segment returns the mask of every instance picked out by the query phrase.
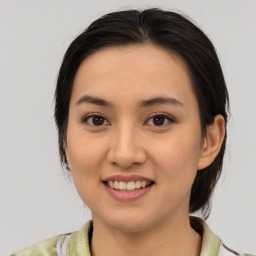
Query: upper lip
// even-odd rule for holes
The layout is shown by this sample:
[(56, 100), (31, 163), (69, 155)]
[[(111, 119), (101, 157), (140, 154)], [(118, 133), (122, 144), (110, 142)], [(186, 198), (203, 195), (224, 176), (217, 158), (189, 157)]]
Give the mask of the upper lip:
[(153, 180), (152, 179), (137, 175), (131, 175), (127, 176), (121, 175), (111, 175), (113, 176), (109, 176), (103, 179), (103, 181), (121, 181), (125, 182), (134, 181), (142, 181), (153, 182)]

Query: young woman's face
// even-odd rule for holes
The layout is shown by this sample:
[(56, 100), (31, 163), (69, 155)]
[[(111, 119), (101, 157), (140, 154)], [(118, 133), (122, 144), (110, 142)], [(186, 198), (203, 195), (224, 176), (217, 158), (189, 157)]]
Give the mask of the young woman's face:
[(70, 168), (78, 193), (86, 205), (91, 209), (94, 220), (110, 227), (128, 231), (141, 231), (171, 220), (181, 220), (188, 216), (189, 201), (191, 188), (200, 164), (200, 158), (202, 143), (200, 120), (197, 101), (192, 89), (186, 66), (180, 58), (152, 45), (132, 45), (123, 47), (109, 47), (99, 51), (85, 59), (79, 68), (74, 81), (74, 86), (70, 103), (67, 136), (67, 157), (71, 164)]

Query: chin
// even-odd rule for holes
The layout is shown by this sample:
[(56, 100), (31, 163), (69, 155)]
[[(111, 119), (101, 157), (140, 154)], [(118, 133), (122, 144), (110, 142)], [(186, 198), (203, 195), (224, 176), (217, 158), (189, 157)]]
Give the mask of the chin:
[(148, 225), (145, 223), (140, 222), (126, 219), (125, 221), (121, 221), (119, 222), (115, 221), (114, 223), (111, 223), (113, 228), (115, 228), (117, 230), (125, 232), (132, 233), (142, 232), (148, 229)]
[[(124, 213), (119, 212), (118, 214), (114, 214), (112, 213), (108, 219), (105, 215), (105, 217), (102, 216), (99, 221), (104, 222), (105, 226), (106, 226), (113, 229), (125, 232), (141, 232), (149, 228), (151, 223), (150, 218), (143, 215), (139, 215), (139, 213), (132, 212), (126, 213), (122, 212)], [(93, 216), (93, 221), (97, 221), (99, 219), (95, 216)]]

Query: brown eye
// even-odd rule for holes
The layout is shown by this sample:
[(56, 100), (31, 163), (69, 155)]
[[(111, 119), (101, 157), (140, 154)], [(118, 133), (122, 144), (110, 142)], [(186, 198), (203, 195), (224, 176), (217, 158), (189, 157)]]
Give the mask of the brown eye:
[(155, 126), (164, 126), (168, 124), (173, 122), (173, 120), (168, 116), (160, 114), (158, 114), (153, 116), (147, 121), (148, 125)]
[(88, 125), (95, 126), (99, 126), (108, 125), (109, 123), (105, 118), (99, 115), (88, 115), (90, 116), (86, 116), (83, 120), (83, 122), (87, 123)]
[(160, 126), (164, 124), (165, 120), (165, 117), (163, 116), (154, 116), (153, 118), (153, 122), (156, 126)]

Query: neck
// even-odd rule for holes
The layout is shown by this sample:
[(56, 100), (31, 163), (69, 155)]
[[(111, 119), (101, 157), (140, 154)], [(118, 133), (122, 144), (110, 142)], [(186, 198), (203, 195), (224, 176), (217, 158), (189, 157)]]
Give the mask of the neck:
[(146, 231), (128, 232), (109, 227), (96, 218), (93, 222), (93, 232), (91, 246), (91, 252), (92, 256), (109, 256), (115, 255), (126, 256), (130, 255), (137, 256), (145, 255), (150, 256), (160, 255), (165, 256), (176, 255), (183, 256), (187, 255), (196, 256), (200, 255), (201, 245), (201, 237), (190, 225), (189, 216), (184, 220), (174, 221), (160, 224), (150, 228)]

